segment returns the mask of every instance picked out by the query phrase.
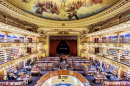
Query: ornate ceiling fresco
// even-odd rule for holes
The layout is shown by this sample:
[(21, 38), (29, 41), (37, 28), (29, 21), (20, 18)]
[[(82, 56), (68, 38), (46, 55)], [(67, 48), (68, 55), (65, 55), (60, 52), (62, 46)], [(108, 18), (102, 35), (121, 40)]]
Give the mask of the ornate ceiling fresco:
[(74, 20), (79, 19), (86, 18), (90, 16), (94, 15), (101, 12), (102, 11), (110, 7), (119, 1), (121, 0), (6, 0), (15, 6), (23, 10), (36, 16), (37, 16), (48, 19), (55, 20), (63, 20), (61, 21), (70, 20)]

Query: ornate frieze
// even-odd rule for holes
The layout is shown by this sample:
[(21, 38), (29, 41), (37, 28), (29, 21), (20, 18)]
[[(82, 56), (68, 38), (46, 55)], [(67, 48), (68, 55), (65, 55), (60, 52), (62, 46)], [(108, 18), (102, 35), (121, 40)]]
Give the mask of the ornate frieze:
[(54, 27), (63, 27), (63, 22), (65, 25), (64, 27), (74, 27), (86, 25), (90, 25), (90, 24), (94, 23), (107, 19), (111, 17), (113, 17), (118, 14), (118, 12), (127, 10), (128, 9), (130, 0), (122, 0), (120, 1), (116, 4), (110, 8), (100, 13), (90, 17), (78, 20), (72, 21), (57, 21), (45, 19), (37, 17), (21, 10), (18, 8), (14, 6), (5, 0), (0, 0), (0, 9), (4, 12), (8, 12), (9, 15), (11, 13), (13, 17), (20, 17), (18, 18), (25, 21), (30, 20), (31, 23), (34, 23), (41, 26)]

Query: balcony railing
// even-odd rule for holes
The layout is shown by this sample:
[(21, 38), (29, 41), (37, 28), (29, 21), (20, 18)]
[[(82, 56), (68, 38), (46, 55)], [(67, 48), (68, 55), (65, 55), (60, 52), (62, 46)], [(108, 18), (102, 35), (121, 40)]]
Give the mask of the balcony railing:
[(38, 51), (35, 52), (30, 53), (26, 53), (24, 54), (13, 56), (12, 57), (14, 58), (7, 58), (7, 61), (5, 61), (5, 60), (4, 58), (2, 62), (0, 62), (0, 65), (14, 60), (27, 56), (31, 55), (32, 54), (38, 53)]
[[(101, 56), (108, 59), (118, 62), (125, 65), (130, 66), (130, 59), (124, 60), (120, 59), (119, 61), (116, 57), (116, 59), (114, 58), (109, 58), (109, 55), (105, 55), (101, 53), (97, 53), (89, 52), (90, 53), (95, 54), (99, 56)], [(114, 56), (113, 55), (113, 57), (114, 57)]]
[(16, 40), (18, 39), (14, 40), (10, 40), (0, 39), (0, 43), (37, 43), (37, 41), (33, 41), (25, 40)]
[[(130, 39), (129, 40), (120, 41), (118, 42), (118, 41), (96, 41), (97, 42), (91, 41), (91, 42), (88, 42), (88, 43), (130, 43)], [(87, 43), (87, 42), (86, 42)]]
[(88, 83), (88, 79), (87, 81), (86, 78), (77, 72), (68, 70), (59, 70), (55, 71), (52, 71), (46, 74), (42, 77), (40, 79), (35, 86), (42, 86), (43, 85), (45, 81), (54, 76), (65, 75), (69, 76), (73, 76), (80, 80), (84, 85), (85, 86), (91, 86), (89, 82)]

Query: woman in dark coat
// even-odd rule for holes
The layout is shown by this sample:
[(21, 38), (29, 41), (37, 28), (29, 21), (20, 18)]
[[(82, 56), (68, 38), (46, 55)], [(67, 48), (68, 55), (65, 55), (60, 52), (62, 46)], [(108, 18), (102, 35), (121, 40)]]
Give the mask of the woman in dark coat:
[(60, 58), (60, 62), (63, 62), (63, 59), (61, 55)]

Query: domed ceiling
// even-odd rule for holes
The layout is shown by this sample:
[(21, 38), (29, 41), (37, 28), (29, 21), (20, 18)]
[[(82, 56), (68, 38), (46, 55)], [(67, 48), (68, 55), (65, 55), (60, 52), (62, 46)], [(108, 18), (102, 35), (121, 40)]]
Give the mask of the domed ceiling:
[(121, 0), (6, 0), (15, 6), (23, 10), (36, 16), (48, 19), (55, 20), (67, 21), (68, 20), (75, 20), (89, 17), (90, 16), (94, 15), (101, 12), (115, 4), (119, 1)]

